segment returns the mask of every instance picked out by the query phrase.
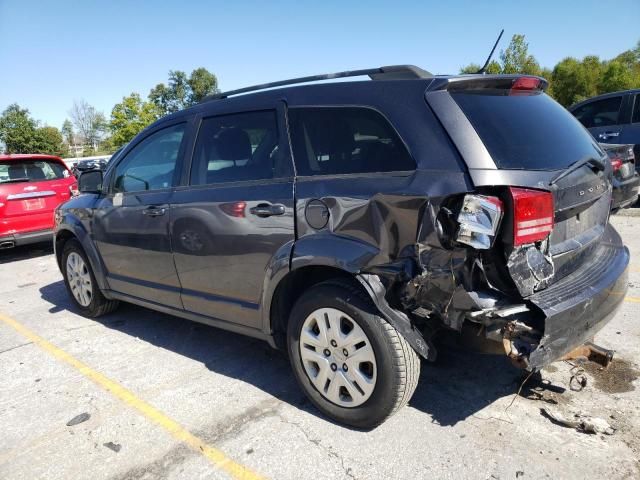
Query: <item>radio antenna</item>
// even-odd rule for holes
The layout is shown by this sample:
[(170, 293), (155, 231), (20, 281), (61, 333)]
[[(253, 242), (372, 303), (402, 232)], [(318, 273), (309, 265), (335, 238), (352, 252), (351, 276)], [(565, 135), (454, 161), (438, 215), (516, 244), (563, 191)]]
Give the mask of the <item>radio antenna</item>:
[(480, 70), (477, 71), (476, 74), (484, 74), (489, 64), (497, 46), (504, 32), (504, 29), (502, 29), (485, 63)]

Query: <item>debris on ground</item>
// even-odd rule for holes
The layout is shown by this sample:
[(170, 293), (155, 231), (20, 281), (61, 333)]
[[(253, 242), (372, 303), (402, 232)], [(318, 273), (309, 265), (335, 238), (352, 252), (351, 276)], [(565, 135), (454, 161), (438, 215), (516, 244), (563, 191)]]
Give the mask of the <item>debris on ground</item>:
[(117, 453), (121, 450), (122, 446), (119, 444), (118, 444), (111, 442), (107, 442), (102, 445)]
[(74, 426), (78, 424), (82, 423), (90, 419), (90, 414), (85, 412), (78, 415), (67, 422), (66, 426)]
[(548, 418), (554, 423), (571, 428), (572, 428), (585, 433), (599, 433), (611, 435), (616, 431), (607, 421), (601, 418), (588, 416), (581, 413), (576, 413), (571, 419), (561, 413), (547, 407), (543, 407), (541, 410), (542, 415)]
[(569, 383), (570, 389), (577, 392), (581, 391), (586, 387), (588, 382), (585, 373), (583, 366), (580, 364), (576, 365), (573, 365), (570, 371), (571, 376)]

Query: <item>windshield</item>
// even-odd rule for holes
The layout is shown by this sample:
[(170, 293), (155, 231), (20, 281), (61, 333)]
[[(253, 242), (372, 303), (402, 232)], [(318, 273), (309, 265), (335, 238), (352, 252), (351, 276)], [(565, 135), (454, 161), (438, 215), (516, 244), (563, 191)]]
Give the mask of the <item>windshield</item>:
[(5, 183), (32, 182), (61, 179), (69, 176), (67, 169), (58, 162), (51, 160), (27, 160), (4, 162), (0, 164), (0, 184)]
[(488, 94), (486, 90), (481, 92), (477, 91), (469, 91), (451, 94), (478, 133), (497, 166), (504, 169), (551, 170), (564, 169), (574, 162), (589, 157), (600, 159), (603, 153), (597, 143), (583, 126), (566, 110), (547, 95), (542, 93), (517, 95)]

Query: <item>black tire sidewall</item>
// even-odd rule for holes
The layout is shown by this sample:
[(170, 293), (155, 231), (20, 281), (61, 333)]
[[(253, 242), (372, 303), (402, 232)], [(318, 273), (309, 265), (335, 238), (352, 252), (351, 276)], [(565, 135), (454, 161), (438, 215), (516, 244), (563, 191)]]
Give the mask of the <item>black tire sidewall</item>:
[[(390, 415), (397, 404), (398, 388), (398, 374), (392, 346), (386, 333), (381, 319), (373, 306), (359, 295), (338, 285), (322, 284), (311, 289), (300, 298), (293, 308), (288, 325), (287, 340), (289, 357), (297, 380), (313, 404), (326, 415), (339, 421), (358, 428), (371, 428), (377, 425)], [(311, 313), (320, 308), (335, 308), (349, 315), (363, 330), (367, 336), (373, 349), (376, 361), (377, 375), (374, 391), (369, 399), (358, 407), (343, 407), (333, 404), (318, 391), (307, 375), (302, 364), (299, 348), (300, 333), (305, 320)]]
[[(63, 271), (64, 282), (68, 292), (76, 308), (85, 316), (94, 316), (104, 302), (104, 299), (98, 287), (94, 273), (90, 263), (83, 249), (77, 240), (69, 240), (64, 244), (61, 263)], [(69, 284), (67, 272), (67, 258), (72, 253), (77, 253), (83, 260), (89, 272), (92, 284), (92, 298), (90, 304), (86, 307), (79, 304), (73, 293)]]

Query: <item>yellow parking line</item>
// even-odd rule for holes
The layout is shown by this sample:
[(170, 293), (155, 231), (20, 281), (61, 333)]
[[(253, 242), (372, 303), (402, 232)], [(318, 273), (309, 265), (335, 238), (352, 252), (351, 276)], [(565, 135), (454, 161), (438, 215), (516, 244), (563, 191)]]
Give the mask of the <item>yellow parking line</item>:
[(624, 301), (636, 303), (640, 303), (640, 297), (634, 297), (626, 296), (624, 300)]
[(73, 367), (83, 375), (108, 391), (120, 400), (136, 410), (145, 417), (163, 428), (174, 437), (205, 457), (217, 467), (225, 471), (234, 479), (253, 480), (261, 479), (262, 477), (240, 464), (236, 463), (219, 450), (208, 445), (202, 440), (191, 433), (177, 422), (173, 420), (151, 405), (140, 399), (133, 393), (102, 374), (94, 370), (77, 359), (36, 334), (15, 320), (0, 313), (0, 321), (9, 326), (51, 355)]

